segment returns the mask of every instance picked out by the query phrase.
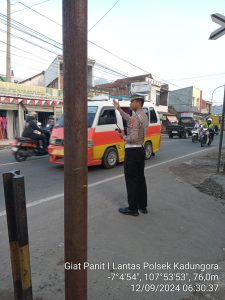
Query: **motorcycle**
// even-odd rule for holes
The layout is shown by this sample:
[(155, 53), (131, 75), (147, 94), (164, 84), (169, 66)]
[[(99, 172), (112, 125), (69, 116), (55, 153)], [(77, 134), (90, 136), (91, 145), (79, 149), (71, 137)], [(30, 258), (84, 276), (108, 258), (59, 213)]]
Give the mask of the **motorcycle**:
[[(12, 144), (12, 150), (14, 157), (17, 162), (21, 162), (26, 160), (28, 157), (37, 156), (41, 156), (46, 155), (48, 154), (47, 147), (45, 148), (40, 144), (40, 140), (32, 140), (31, 138), (23, 137), (16, 137)], [(48, 131), (44, 131), (44, 134), (46, 138), (47, 142), (47, 146), (48, 146), (50, 137), (50, 133)]]
[(201, 147), (203, 147), (207, 144), (209, 146), (210, 146), (213, 140), (213, 131), (210, 129), (206, 128), (202, 128), (202, 130), (200, 134), (200, 138), (199, 139)]
[(220, 132), (218, 125), (214, 125), (214, 129), (215, 135), (219, 135), (219, 130)]
[(199, 141), (199, 129), (194, 129), (191, 131), (192, 135), (192, 142), (194, 143)]
[(195, 129), (192, 129), (191, 133), (192, 137), (192, 141), (193, 143), (201, 141), (200, 140), (200, 136), (203, 126), (202, 124), (196, 124), (194, 128)]

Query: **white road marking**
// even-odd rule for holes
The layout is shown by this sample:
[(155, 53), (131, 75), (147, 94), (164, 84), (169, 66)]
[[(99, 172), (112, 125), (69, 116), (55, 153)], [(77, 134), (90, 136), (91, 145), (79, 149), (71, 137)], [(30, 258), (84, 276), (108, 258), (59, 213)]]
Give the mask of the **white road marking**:
[[(157, 167), (174, 161), (192, 156), (209, 150), (214, 148), (208, 148), (206, 149), (205, 149), (194, 152), (181, 156), (171, 159), (146, 167), (145, 170), (151, 169)], [(31, 202), (26, 205), (27, 207), (27, 208), (39, 205), (40, 204), (54, 200), (60, 198), (64, 197), (64, 193), (61, 193), (59, 194), (41, 199)], [(92, 183), (88, 185), (88, 188), (91, 188), (108, 182), (124, 177), (124, 174), (120, 174), (120, 175), (115, 176), (99, 181)], [(5, 210), (0, 212), (0, 217), (6, 215), (6, 211)]]
[(6, 163), (0, 164), (0, 167), (9, 165), (18, 164), (32, 162), (42, 159), (47, 158), (49, 157), (43, 156), (41, 157), (37, 157), (27, 160), (26, 160), (22, 162), (18, 162), (14, 161), (16, 162)]
[[(48, 197), (38, 200), (31, 202), (26, 205), (27, 208), (39, 205), (40, 204), (54, 200), (58, 198), (60, 198), (64, 196), (64, 193), (60, 193), (62, 194), (58, 194), (53, 196)], [(0, 212), (0, 217), (6, 215), (6, 211), (5, 210), (3, 211)]]
[(14, 162), (10, 163), (0, 164), (0, 167), (9, 165), (18, 164), (20, 162)]

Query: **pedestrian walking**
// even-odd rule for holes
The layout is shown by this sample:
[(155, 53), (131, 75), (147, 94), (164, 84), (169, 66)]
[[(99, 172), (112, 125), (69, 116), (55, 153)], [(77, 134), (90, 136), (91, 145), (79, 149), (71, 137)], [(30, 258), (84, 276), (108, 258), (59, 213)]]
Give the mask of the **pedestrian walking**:
[(132, 116), (124, 112), (121, 108), (119, 104), (116, 100), (113, 101), (114, 107), (118, 110), (122, 117), (127, 123), (127, 134), (119, 132), (120, 137), (125, 141), (125, 153), (124, 170), (127, 193), (128, 205), (130, 206), (123, 208), (119, 208), (119, 212), (127, 215), (138, 216), (139, 214), (138, 210), (145, 214), (148, 213), (147, 208), (147, 189), (144, 171), (145, 163), (145, 152), (144, 145), (145, 131), (148, 125), (148, 118), (143, 109), (142, 109), (144, 102), (144, 98), (139, 96), (135, 96), (131, 98), (130, 108), (134, 112)]

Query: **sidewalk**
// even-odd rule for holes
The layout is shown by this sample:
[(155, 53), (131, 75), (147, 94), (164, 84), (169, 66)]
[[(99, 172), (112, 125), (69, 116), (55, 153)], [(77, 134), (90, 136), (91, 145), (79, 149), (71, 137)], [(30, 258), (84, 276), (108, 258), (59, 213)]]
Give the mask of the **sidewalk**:
[(7, 149), (11, 147), (11, 144), (9, 144), (13, 142), (13, 140), (0, 140), (0, 150), (2, 150)]
[[(224, 269), (225, 251), (225, 206), (213, 197), (200, 192), (195, 188), (170, 171), (169, 164), (145, 171), (148, 185), (149, 201), (149, 214), (137, 217), (125, 216), (118, 213), (118, 207), (126, 205), (126, 200), (124, 180), (114, 180), (103, 185), (89, 188), (88, 203), (88, 261), (92, 263), (109, 263), (110, 267), (120, 264), (133, 264), (142, 266), (144, 262), (161, 265), (167, 262), (172, 264), (176, 262), (198, 264), (218, 264), (221, 281), (216, 296), (212, 297), (213, 293), (192, 293), (181, 290), (177, 292), (144, 292), (138, 291), (138, 285), (143, 283), (144, 274), (150, 276), (167, 273), (176, 274), (183, 272), (193, 274), (193, 270), (184, 270), (162, 271), (147, 269), (119, 270), (113, 271), (117, 274), (126, 273), (138, 274), (138, 281), (121, 280), (117, 275), (115, 280), (108, 279), (111, 270), (93, 270), (88, 272), (88, 300), (145, 300), (149, 299), (154, 300), (210, 299), (225, 300), (225, 280)], [(32, 270), (33, 292), (35, 300), (64, 300), (63, 223), (63, 199), (58, 199), (28, 209), (28, 221)], [(0, 296), (1, 300), (9, 300), (13, 299), (12, 293), (13, 289), (10, 266), (6, 220), (4, 215), (0, 220), (0, 269), (1, 279)], [(171, 288), (171, 282), (163, 280), (161, 275), (159, 280), (145, 282), (145, 287), (161, 284)], [(192, 283), (187, 275), (187, 280), (183, 282), (179, 280), (175, 283), (183, 286)], [(211, 270), (208, 274), (216, 272)], [(136, 291), (132, 291), (133, 285)]]

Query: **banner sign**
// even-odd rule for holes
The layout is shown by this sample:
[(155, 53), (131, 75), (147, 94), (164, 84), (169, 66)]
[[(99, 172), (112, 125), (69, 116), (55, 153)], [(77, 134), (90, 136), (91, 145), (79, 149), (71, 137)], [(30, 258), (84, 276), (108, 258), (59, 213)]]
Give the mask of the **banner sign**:
[(47, 98), (51, 99), (52, 98), (62, 100), (63, 96), (63, 94), (62, 90), (61, 90), (50, 88), (39, 86), (32, 86), (24, 84), (20, 84), (5, 82), (0, 82), (0, 93), (2, 96), (5, 95), (15, 96), (19, 97), (40, 98)]
[(130, 90), (130, 94), (133, 95), (137, 94), (148, 95), (150, 91), (150, 86), (149, 82), (143, 81), (145, 82), (137, 82), (131, 83)]

